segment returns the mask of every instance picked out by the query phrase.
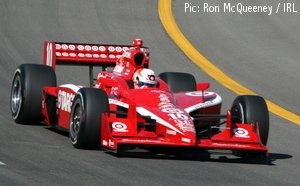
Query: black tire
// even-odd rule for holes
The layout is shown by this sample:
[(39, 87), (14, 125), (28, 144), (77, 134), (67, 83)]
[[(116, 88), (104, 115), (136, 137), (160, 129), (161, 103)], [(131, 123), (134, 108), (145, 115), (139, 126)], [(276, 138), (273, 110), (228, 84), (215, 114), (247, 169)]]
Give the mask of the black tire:
[(235, 123), (253, 123), (258, 122), (259, 129), (261, 142), (265, 145), (267, 144), (269, 132), (269, 114), (267, 106), (265, 101), (262, 97), (258, 96), (250, 95), (245, 95), (243, 96), (239, 96), (235, 99), (231, 108), (232, 122)]
[(18, 67), (15, 72), (13, 80), (11, 89), (10, 102), (11, 111), (13, 119), (17, 123), (28, 124), (36, 122), (41, 122), (43, 119), (41, 111), (42, 109), (42, 98), (43, 88), (46, 86), (56, 86), (56, 76), (54, 70), (50, 67), (45, 65), (31, 64), (23, 64)]
[(102, 90), (93, 88), (81, 88), (78, 92), (74, 99), (72, 106), (70, 118), (70, 138), (72, 143), (75, 148), (84, 149), (90, 149), (100, 147), (101, 129), (101, 113), (109, 113), (109, 107), (108, 98), (106, 92)]
[(192, 91), (196, 91), (196, 81), (193, 75), (187, 73), (177, 72), (164, 72), (160, 74), (159, 73), (159, 78), (166, 82), (170, 90), (176, 93), (177, 92)]

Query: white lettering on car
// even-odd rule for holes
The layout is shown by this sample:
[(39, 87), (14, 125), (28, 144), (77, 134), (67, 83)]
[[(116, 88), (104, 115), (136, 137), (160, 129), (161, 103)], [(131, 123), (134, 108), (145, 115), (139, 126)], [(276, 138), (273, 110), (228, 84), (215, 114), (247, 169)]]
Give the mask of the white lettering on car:
[(158, 105), (159, 109), (163, 112), (168, 113), (168, 116), (171, 118), (178, 128), (185, 132), (188, 131), (196, 132), (195, 131), (193, 123), (193, 122), (190, 117), (186, 115), (186, 114), (183, 110), (178, 108), (171, 102), (170, 97), (169, 97), (165, 94), (162, 93), (159, 95), (160, 101)]
[(60, 90), (59, 89), (58, 96), (58, 108), (62, 110), (70, 113), (71, 112), (71, 108), (73, 100), (75, 96), (74, 94), (70, 93)]

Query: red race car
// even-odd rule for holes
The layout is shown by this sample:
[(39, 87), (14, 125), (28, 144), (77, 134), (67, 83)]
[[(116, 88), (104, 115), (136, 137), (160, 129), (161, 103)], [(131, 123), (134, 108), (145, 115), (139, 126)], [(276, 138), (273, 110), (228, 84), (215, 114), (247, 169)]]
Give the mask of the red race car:
[[(44, 65), (32, 64), (23, 64), (16, 69), (12, 84), (11, 95), (11, 108), (12, 116), (16, 123), (23, 123), (28, 124), (41, 122), (49, 126), (68, 130), (73, 145), (77, 148), (91, 148), (100, 147), (116, 151), (123, 149), (137, 147), (150, 147), (204, 149), (220, 149), (237, 151), (244, 155), (253, 154), (266, 157), (268, 153), (267, 143), (269, 130), (269, 115), (267, 105), (262, 97), (251, 95), (238, 96), (234, 101), (232, 107), (225, 115), (220, 114), (222, 99), (217, 93), (208, 91), (209, 83), (205, 82), (197, 83), (193, 75), (180, 72), (164, 72), (156, 76), (152, 70), (148, 68), (149, 64), (149, 49), (143, 46), (142, 40), (135, 39), (132, 46), (124, 45), (90, 44), (50, 42), (45, 42), (44, 53)], [(77, 65), (89, 67), (90, 86), (81, 86), (73, 84), (65, 84), (57, 86), (55, 71), (57, 65)], [(102, 66), (102, 71), (94, 79), (93, 66)]]

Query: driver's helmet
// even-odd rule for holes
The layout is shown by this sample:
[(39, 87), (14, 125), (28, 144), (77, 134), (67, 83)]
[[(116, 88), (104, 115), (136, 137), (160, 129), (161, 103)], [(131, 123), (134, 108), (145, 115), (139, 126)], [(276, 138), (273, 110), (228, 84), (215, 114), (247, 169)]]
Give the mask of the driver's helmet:
[(156, 87), (157, 83), (156, 78), (155, 80), (155, 75), (154, 71), (150, 69), (149, 69), (144, 68), (136, 70), (136, 71), (133, 76), (134, 88), (151, 88)]

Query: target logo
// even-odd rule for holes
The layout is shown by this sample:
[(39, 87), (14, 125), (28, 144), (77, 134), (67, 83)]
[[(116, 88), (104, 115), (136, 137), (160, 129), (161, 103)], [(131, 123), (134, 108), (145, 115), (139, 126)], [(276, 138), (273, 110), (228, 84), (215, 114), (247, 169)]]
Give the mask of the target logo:
[(91, 46), (87, 45), (83, 48), (87, 51), (89, 51), (93, 48)]
[(68, 49), (68, 45), (64, 44), (63, 43), (62, 48), (63, 50), (67, 50)]
[(103, 58), (107, 58), (107, 55), (105, 54), (101, 54), (100, 57)]
[(75, 50), (76, 49), (75, 45), (69, 45), (69, 49), (71, 50)]
[(66, 52), (64, 52), (63, 51), (62, 56), (67, 57), (70, 55)]
[(120, 47), (116, 47), (116, 51), (118, 52), (122, 52), (122, 48)]
[(84, 51), (84, 46), (83, 45), (79, 45), (77, 46), (78, 50), (82, 51), (83, 49)]
[(92, 58), (92, 54), (88, 53), (84, 55), (88, 58)]
[(245, 129), (241, 128), (235, 128), (233, 131), (235, 136), (239, 138), (250, 138), (249, 134), (248, 136), (249, 132)]
[(114, 52), (115, 50), (116, 49), (112, 46), (108, 47), (108, 49), (110, 52)]
[(82, 53), (79, 53), (78, 55), (79, 57), (83, 57), (86, 56)]
[(117, 57), (115, 55), (111, 54), (109, 56), (110, 59), (115, 59)]
[(112, 127), (114, 132), (128, 132), (127, 127), (127, 125), (123, 123), (119, 122), (114, 122), (113, 124), (112, 122)]
[(104, 46), (100, 46), (99, 49), (99, 50), (103, 52), (107, 50), (106, 49)]
[(98, 54), (93, 54), (93, 57), (96, 58), (100, 58), (100, 55)]
[(57, 50), (61, 49), (61, 45), (60, 44), (56, 44), (55, 47)]
[(92, 50), (96, 52), (97, 50), (98, 52), (98, 47), (96, 46), (92, 46)]

